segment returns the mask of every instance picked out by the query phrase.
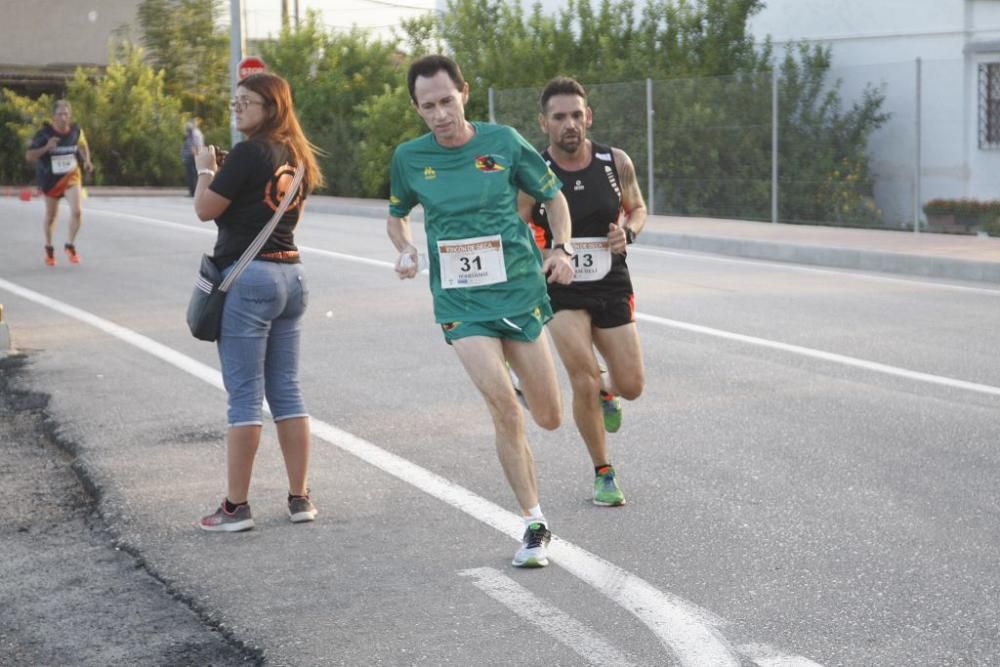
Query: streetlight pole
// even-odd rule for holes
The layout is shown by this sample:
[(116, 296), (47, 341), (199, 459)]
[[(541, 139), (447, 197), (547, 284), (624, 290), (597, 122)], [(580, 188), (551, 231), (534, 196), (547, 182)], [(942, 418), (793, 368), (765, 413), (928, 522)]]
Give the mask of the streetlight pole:
[[(230, 60), (231, 96), (235, 96), (236, 89), (238, 82), (238, 65), (242, 61), (245, 50), (245, 40), (243, 20), (243, 0), (230, 0), (231, 31)], [(241, 134), (236, 127), (235, 115), (230, 109), (231, 145), (235, 145), (242, 139)]]

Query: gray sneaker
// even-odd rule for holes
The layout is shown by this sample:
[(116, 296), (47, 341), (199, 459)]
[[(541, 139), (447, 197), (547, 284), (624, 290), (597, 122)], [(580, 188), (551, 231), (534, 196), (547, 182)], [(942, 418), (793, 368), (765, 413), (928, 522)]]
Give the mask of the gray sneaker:
[(292, 523), (309, 522), (314, 520), (318, 512), (316, 508), (311, 501), (308, 495), (304, 496), (289, 496), (288, 503), (288, 510), (290, 519)]
[(200, 520), (199, 525), (203, 530), (215, 532), (238, 532), (252, 529), (254, 525), (249, 504), (239, 505), (232, 513), (226, 512), (224, 503), (214, 513), (204, 517)]
[(538, 568), (547, 566), (549, 562), (547, 556), (547, 547), (551, 539), (551, 533), (545, 524), (539, 522), (535, 522), (528, 525), (522, 539), (522, 545), (516, 553), (512, 562), (515, 567), (528, 568)]

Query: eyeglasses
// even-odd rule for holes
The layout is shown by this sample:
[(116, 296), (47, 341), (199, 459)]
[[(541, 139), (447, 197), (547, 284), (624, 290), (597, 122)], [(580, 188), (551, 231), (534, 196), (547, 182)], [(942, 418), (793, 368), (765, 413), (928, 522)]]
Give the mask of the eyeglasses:
[(265, 106), (267, 102), (252, 100), (245, 97), (235, 98), (230, 101), (229, 105), (231, 109), (238, 112), (244, 110), (248, 105), (255, 104)]

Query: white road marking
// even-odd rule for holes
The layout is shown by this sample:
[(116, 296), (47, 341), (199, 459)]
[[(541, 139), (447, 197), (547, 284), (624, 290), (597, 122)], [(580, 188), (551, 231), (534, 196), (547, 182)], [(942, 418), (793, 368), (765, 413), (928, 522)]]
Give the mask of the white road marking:
[(774, 648), (765, 644), (747, 644), (739, 647), (740, 652), (760, 667), (821, 667), (816, 663), (801, 656), (789, 656), (783, 655)]
[(831, 362), (913, 380), (995, 396), (1000, 396), (1000, 387), (970, 382), (906, 369), (838, 354), (731, 332), (665, 318), (637, 313), (636, 319), (692, 332), (782, 351)]
[[(902, 368), (839, 354), (732, 332), (636, 312), (636, 319), (673, 328), (776, 350), (912, 380), (1000, 397), (1000, 387), (961, 380)], [(393, 268), (395, 263), (369, 259), (300, 245), (301, 250), (353, 262), (376, 266)], [(168, 226), (214, 232), (214, 230), (203, 230), (191, 226), (134, 215), (112, 212), (116, 215)], [(1000, 291), (980, 290), (993, 294), (1000, 294)], [(935, 286), (943, 286), (935, 283), (918, 283)]]
[[(552, 560), (571, 573), (597, 589), (641, 620), (684, 667), (739, 667), (739, 657), (715, 627), (725, 623), (712, 613), (674, 595), (660, 591), (642, 579), (567, 541), (554, 536), (549, 549)], [(465, 513), (519, 542), (524, 524), (520, 517), (450, 481), (356, 436), (317, 419), (310, 419), (314, 435)], [(220, 372), (138, 333), (73, 306), (0, 278), (0, 288), (96, 328), (174, 366), (224, 391)]]
[(459, 575), (472, 578), (475, 586), (514, 613), (530, 623), (539, 627), (550, 636), (575, 652), (587, 663), (595, 665), (610, 665), (629, 667), (633, 664), (625, 655), (607, 642), (593, 630), (557, 608), (540, 599), (523, 586), (495, 569), (485, 567), (459, 571)]
[(629, 250), (630, 254), (636, 250), (640, 254), (659, 254), (699, 261), (709, 261), (738, 264), (745, 264), (753, 266), (781, 270), (814, 273), (841, 277), (846, 276), (859, 279), (905, 284), (911, 286), (936, 288), (947, 290), (963, 291), (1000, 297), (1000, 288), (979, 287), (926, 280), (915, 278), (897, 277), (848, 269), (823, 268), (763, 259), (753, 259), (703, 253), (695, 251), (667, 250), (650, 246), (640, 246), (632, 245)]
[[(636, 319), (686, 331), (768, 348), (839, 364), (917, 381), (1000, 397), (1000, 387), (961, 380), (902, 368), (839, 354), (732, 332), (636, 312)], [(395, 263), (369, 259), (300, 245), (300, 250), (344, 260), (373, 266), (393, 268)], [(112, 212), (112, 214), (158, 224), (198, 231), (213, 231), (137, 215)], [(1000, 294), (991, 290), (982, 290), (992, 294)], [(919, 283), (936, 286), (942, 286), (935, 283)]]

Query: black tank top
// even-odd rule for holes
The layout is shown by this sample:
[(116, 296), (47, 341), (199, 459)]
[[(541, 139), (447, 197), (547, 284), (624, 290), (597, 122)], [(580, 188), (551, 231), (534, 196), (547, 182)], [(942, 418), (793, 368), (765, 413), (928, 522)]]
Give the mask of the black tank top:
[[(572, 234), (573, 238), (590, 237), (606, 237), (609, 231), (609, 225), (617, 220), (621, 212), (622, 200), (620, 181), (610, 147), (592, 142), (593, 155), (589, 165), (580, 171), (565, 171), (557, 165), (547, 150), (541, 155), (563, 184), (562, 191), (568, 202), (572, 221)], [(566, 285), (550, 284), (550, 292), (568, 290), (631, 287), (625, 255), (612, 254), (611, 270), (602, 280)], [(532, 211), (532, 226), (538, 247), (549, 248), (552, 244), (552, 235), (544, 205), (536, 203)]]

